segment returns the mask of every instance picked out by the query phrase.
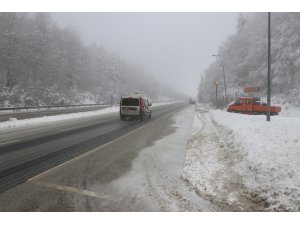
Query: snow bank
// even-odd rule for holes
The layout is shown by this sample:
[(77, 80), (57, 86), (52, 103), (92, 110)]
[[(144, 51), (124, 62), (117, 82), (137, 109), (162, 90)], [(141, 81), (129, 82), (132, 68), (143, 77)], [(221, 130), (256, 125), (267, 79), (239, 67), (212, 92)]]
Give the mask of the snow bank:
[(186, 163), (183, 174), (183, 178), (190, 182), (198, 191), (199, 194), (208, 199), (220, 207), (221, 210), (256, 211), (300, 211), (300, 206), (300, 117), (284, 116), (276, 116), (271, 118), (271, 122), (267, 123), (265, 116), (256, 116), (228, 113), (224, 111), (216, 110), (203, 110), (203, 106), (198, 106), (194, 118), (192, 135), (188, 144)]
[(93, 111), (75, 113), (58, 115), (51, 116), (47, 116), (21, 120), (9, 121), (1, 122), (0, 125), (0, 129), (5, 129), (10, 128), (19, 127), (44, 123), (60, 121), (72, 119), (77, 118), (81, 118), (93, 116), (98, 115), (102, 115), (114, 112), (118, 112), (119, 111), (119, 107), (113, 106), (115, 107), (109, 107), (104, 109)]
[[(3, 129), (12, 128), (25, 126), (38, 124), (52, 122), (67, 120), (77, 118), (81, 118), (99, 115), (110, 114), (108, 113), (118, 112), (119, 110), (119, 106), (112, 106), (114, 107), (110, 107), (99, 110), (85, 112), (73, 113), (59, 115), (49, 116), (40, 117), (27, 119), (19, 120), (14, 120), (2, 122), (0, 124), (0, 129)], [(162, 102), (158, 103), (154, 103), (153, 106), (154, 107), (177, 103), (179, 102)]]
[(300, 117), (272, 117), (270, 122), (266, 122), (266, 116), (257, 116), (236, 114), (232, 114), (222, 111), (213, 110), (213, 119), (217, 124), (225, 127), (232, 131), (232, 137), (237, 145), (241, 146), (240, 151), (246, 155), (245, 161), (240, 163), (247, 164), (248, 168), (242, 165), (237, 172), (244, 178), (244, 181), (248, 188), (258, 191), (260, 195), (267, 199), (270, 210), (287, 210), (296, 211), (300, 210), (300, 173), (299, 169), (300, 165)]
[[(276, 105), (281, 106), (281, 114), (280, 112), (279, 116), (283, 116), (285, 117), (290, 116), (295, 116), (300, 117), (300, 108), (295, 106), (295, 102), (290, 100), (290, 102), (288, 101), (286, 96), (282, 95), (274, 95), (276, 96), (272, 96), (272, 105)], [(265, 102), (267, 101), (266, 99)], [(290, 103), (291, 102), (293, 103)]]
[[(49, 111), (56, 111), (65, 110), (66, 108), (67, 107), (57, 107), (45, 108), (40, 107), (42, 108), (37, 108), (31, 109), (33, 108), (26, 109), (22, 109), (8, 110), (4, 110), (0, 111), (0, 115), (2, 114), (15, 113), (32, 112)], [(89, 106), (78, 106), (68, 107), (67, 108), (68, 109), (80, 108), (84, 108), (88, 107), (90, 108), (102, 106), (102, 105), (88, 105)], [(104, 107), (109, 105), (103, 105), (104, 106)]]

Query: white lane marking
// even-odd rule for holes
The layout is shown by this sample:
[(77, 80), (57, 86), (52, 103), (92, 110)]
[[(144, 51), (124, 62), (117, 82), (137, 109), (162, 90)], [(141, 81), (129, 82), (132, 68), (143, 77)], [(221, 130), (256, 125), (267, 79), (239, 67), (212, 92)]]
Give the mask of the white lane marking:
[(19, 140), (14, 140), (6, 142), (4, 142), (0, 143), (0, 146), (3, 145), (7, 144), (21, 141), (23, 139)]
[(67, 161), (61, 164), (46, 171), (31, 178), (26, 181), (32, 181), (42, 177), (51, 172), (62, 167), (64, 167), (69, 164), (77, 161), (102, 149), (107, 146), (124, 138), (134, 133), (147, 126), (149, 126), (153, 123), (152, 122), (161, 120), (170, 113), (174, 112), (172, 111), (168, 113), (167, 113), (161, 117), (150, 122), (144, 125), (117, 138), (100, 146), (89, 151), (85, 153)]
[(114, 196), (110, 195), (102, 194), (95, 192), (87, 190), (77, 188), (73, 187), (65, 186), (51, 183), (42, 181), (32, 181), (32, 183), (37, 185), (49, 188), (65, 191), (83, 195), (91, 197), (94, 197), (104, 199), (116, 199), (120, 200), (124, 198), (119, 196)]

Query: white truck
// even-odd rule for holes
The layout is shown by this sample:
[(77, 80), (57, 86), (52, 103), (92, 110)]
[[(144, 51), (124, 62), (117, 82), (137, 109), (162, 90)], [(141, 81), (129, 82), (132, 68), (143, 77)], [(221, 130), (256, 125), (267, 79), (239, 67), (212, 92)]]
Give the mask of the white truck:
[(120, 104), (120, 118), (121, 120), (132, 119), (140, 120), (142, 121), (146, 119), (150, 119), (151, 117), (151, 102), (147, 99), (143, 97), (139, 94), (132, 94), (132, 95), (121, 97)]

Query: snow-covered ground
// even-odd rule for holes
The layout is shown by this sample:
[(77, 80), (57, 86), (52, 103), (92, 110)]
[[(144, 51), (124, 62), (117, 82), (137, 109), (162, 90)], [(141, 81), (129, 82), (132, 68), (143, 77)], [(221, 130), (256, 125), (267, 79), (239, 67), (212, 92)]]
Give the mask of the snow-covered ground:
[[(58, 107), (44, 108), (40, 107), (42, 108), (36, 108), (22, 109), (6, 110), (2, 110), (0, 111), (0, 115), (2, 114), (13, 113), (17, 113), (32, 112), (49, 111), (57, 111), (64, 110), (67, 108), (65, 107)], [(84, 108), (88, 107), (90, 108), (102, 106), (102, 105), (87, 105), (85, 106), (76, 106), (68, 107), (68, 109), (80, 108)], [(103, 105), (104, 106), (109, 106), (107, 105)]]
[(4, 129), (32, 125), (38, 124), (45, 123), (60, 121), (77, 118), (80, 118), (92, 116), (103, 114), (109, 114), (107, 113), (117, 112), (120, 108), (115, 106), (113, 107), (109, 107), (104, 109), (86, 112), (82, 112), (76, 113), (57, 115), (51, 116), (46, 116), (34, 118), (19, 120), (14, 120), (2, 122), (0, 124), (0, 129)]
[[(287, 117), (291, 116), (295, 116), (300, 117), (300, 111), (299, 107), (295, 107), (294, 105), (289, 103), (286, 98), (287, 98), (286, 96), (282, 95), (277, 95), (272, 97), (272, 105), (282, 106), (281, 107), (281, 113), (278, 115), (281, 116)], [(296, 98), (289, 97), (293, 99), (293, 101), (292, 102), (297, 102)], [(261, 99), (265, 102), (267, 102), (267, 101), (266, 97)], [(291, 99), (289, 100), (291, 101)]]
[[(81, 118), (99, 115), (102, 115), (117, 112), (119, 111), (119, 106), (114, 106), (103, 109), (93, 111), (65, 114), (50, 116), (46, 116), (34, 118), (19, 120), (13, 119), (13, 117), (10, 121), (0, 122), (0, 129), (5, 129), (25, 126), (38, 124), (68, 120), (76, 118)], [(177, 102), (161, 102), (159, 103), (153, 103), (153, 107), (156, 107), (164, 105), (173, 104)]]
[(275, 116), (271, 118), (271, 122), (266, 122), (266, 116), (257, 116), (229, 113), (225, 111), (217, 110), (210, 110), (206, 105), (197, 105), (194, 118), (192, 134), (188, 144), (187, 155), (183, 174), (183, 178), (192, 184), (197, 190), (199, 194), (217, 205), (223, 210), (254, 211), (300, 211), (300, 117), (291, 115), (300, 115), (299, 110), (286, 111), (279, 116)]

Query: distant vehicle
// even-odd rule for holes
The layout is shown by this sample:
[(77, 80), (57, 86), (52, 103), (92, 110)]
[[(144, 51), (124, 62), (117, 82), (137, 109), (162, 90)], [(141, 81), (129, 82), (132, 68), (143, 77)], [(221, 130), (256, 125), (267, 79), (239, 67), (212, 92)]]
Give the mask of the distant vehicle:
[(142, 120), (150, 119), (152, 114), (151, 109), (152, 104), (149, 100), (143, 97), (139, 94), (132, 94), (134, 95), (126, 96), (122, 97), (120, 101), (120, 119), (123, 120), (130, 119), (134, 119), (144, 121)]
[(192, 98), (190, 98), (189, 101), (190, 104), (196, 104), (196, 101)]
[[(253, 114), (257, 115), (262, 114), (267, 114), (267, 104), (260, 101), (260, 98), (254, 97), (243, 97), (238, 99), (232, 103), (228, 105), (227, 110), (229, 112), (233, 112), (247, 114)], [(278, 115), (281, 111), (281, 107), (277, 106), (271, 106), (270, 109), (271, 115)]]

